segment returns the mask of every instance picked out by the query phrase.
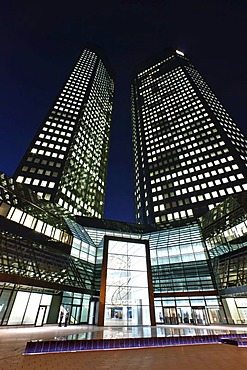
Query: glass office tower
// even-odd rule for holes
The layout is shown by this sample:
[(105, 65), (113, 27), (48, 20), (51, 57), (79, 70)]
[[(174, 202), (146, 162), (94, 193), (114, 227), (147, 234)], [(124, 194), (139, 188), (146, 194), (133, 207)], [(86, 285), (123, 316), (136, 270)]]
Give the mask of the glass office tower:
[(242, 133), (185, 54), (180, 51), (169, 49), (155, 59), (137, 70), (132, 86), (132, 110), (135, 177), (135, 189), (136, 219), (138, 223), (150, 224), (197, 218), (231, 195), (247, 189), (246, 167), (247, 157), (247, 144), (246, 139)]
[(58, 204), (67, 210), (75, 214), (102, 218), (104, 210), (105, 192), (110, 130), (112, 105), (114, 86), (112, 75), (109, 69), (96, 52), (86, 47), (82, 53), (49, 113), (39, 129), (16, 171), (15, 176), (18, 182), (25, 184), (42, 198)]

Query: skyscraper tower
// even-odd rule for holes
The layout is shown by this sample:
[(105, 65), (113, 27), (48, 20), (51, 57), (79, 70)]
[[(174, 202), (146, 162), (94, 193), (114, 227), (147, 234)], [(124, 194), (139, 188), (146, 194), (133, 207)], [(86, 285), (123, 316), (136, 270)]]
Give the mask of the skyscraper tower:
[(138, 223), (151, 224), (198, 217), (232, 194), (247, 190), (247, 177), (246, 173), (247, 153), (247, 140), (222, 105), (184, 53), (180, 51), (169, 49), (157, 58), (137, 70), (132, 86), (132, 112), (135, 179), (135, 197), (136, 219)]
[(73, 213), (79, 215), (92, 216), (102, 218), (104, 210), (105, 192), (110, 130), (114, 85), (112, 74), (96, 52), (88, 48), (85, 48), (64, 85), (57, 99), (37, 133), (18, 167), (14, 175), (18, 181), (25, 184), (43, 198), (58, 204)]

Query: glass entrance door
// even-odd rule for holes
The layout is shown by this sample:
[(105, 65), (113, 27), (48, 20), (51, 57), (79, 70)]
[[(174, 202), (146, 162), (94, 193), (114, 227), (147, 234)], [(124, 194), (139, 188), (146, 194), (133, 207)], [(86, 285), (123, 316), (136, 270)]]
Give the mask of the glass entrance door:
[(70, 324), (79, 324), (80, 322), (81, 306), (77, 306), (73, 305), (71, 311), (70, 320)]
[(35, 326), (43, 326), (45, 316), (47, 307), (48, 306), (44, 306), (40, 305), (38, 311), (37, 318), (36, 316)]
[[(167, 324), (178, 324), (179, 322), (177, 311), (175, 307), (167, 307), (169, 308), (164, 308), (164, 314), (163, 319), (164, 317), (164, 323)], [(181, 314), (180, 312), (180, 316), (181, 318)]]
[(191, 312), (192, 320), (190, 321), (196, 325), (208, 325), (209, 323), (209, 321), (207, 313), (205, 307), (201, 307), (203, 308), (192, 308), (192, 314)]
[(89, 310), (89, 314), (88, 323), (89, 324), (97, 325), (98, 323), (98, 306), (99, 304), (98, 299), (93, 298), (90, 302)]

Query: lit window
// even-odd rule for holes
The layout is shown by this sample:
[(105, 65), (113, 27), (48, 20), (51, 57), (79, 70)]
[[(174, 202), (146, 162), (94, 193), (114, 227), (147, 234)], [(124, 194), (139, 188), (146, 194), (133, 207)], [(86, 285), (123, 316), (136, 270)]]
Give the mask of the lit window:
[(22, 183), (24, 178), (23, 176), (18, 176), (16, 181), (20, 183)]
[(238, 185), (236, 186), (234, 186), (235, 191), (237, 192), (241, 192), (242, 190), (240, 186)]

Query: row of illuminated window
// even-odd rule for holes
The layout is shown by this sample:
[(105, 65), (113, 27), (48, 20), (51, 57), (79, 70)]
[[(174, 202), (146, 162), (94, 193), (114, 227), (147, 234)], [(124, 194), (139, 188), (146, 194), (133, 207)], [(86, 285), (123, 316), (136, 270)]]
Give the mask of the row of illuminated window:
[[(62, 136), (66, 136), (71, 137), (71, 132), (67, 132), (63, 130), (58, 130), (54, 128), (50, 128), (48, 129), (47, 127), (43, 127), (42, 130), (43, 131), (44, 131), (46, 135), (46, 131), (47, 132), (50, 134), (54, 134), (60, 136), (58, 135)], [(70, 126), (69, 131), (73, 131), (73, 128), (71, 127)]]
[(35, 148), (32, 148), (31, 151), (31, 153), (36, 154), (42, 155), (55, 158), (63, 159), (65, 155), (61, 154), (54, 152), (53, 153), (49, 151), (39, 150)]
[[(49, 119), (53, 118), (53, 122), (47, 120), (45, 123), (46, 126), (52, 126), (53, 128), (66, 130), (73, 131), (73, 127), (71, 127), (75, 125), (75, 120), (69, 119), (71, 120), (65, 120), (60, 117), (49, 117)], [(55, 121), (60, 121), (58, 122), (54, 122)]]
[(77, 94), (73, 94), (61, 93), (56, 104), (60, 105), (65, 104), (69, 107), (75, 108), (76, 107), (81, 106), (83, 99), (80, 94), (76, 93)]
[(194, 308), (199, 306), (201, 307), (212, 306), (217, 307), (220, 305), (216, 296), (205, 297), (201, 296), (202, 297), (189, 297), (191, 298), (184, 297), (180, 298), (182, 297), (175, 298), (177, 297), (169, 298), (155, 298), (154, 303), (157, 308), (164, 306), (167, 307), (187, 307), (191, 314), (191, 310), (190, 306)]
[(72, 241), (72, 237), (64, 231), (48, 224), (48, 223), (44, 222), (23, 211), (17, 208), (13, 207), (11, 207), (6, 217), (10, 220), (27, 227), (33, 229), (38, 232), (45, 234), (47, 236), (60, 241), (64, 243), (68, 243), (68, 244)]
[(53, 188), (55, 187), (55, 182), (51, 181), (43, 180), (39, 179), (35, 179), (28, 177), (18, 176), (17, 178), (17, 182), (26, 184), (31, 185), (44, 187)]
[[(236, 176), (234, 175), (227, 177), (220, 178), (213, 181), (211, 180), (206, 183), (202, 183), (185, 188), (176, 190), (175, 193), (173, 191), (173, 195), (171, 193), (170, 196), (172, 196), (185, 194), (189, 192), (199, 191), (208, 188), (206, 187), (211, 187), (218, 186), (222, 184), (227, 184), (228, 182), (233, 183), (231, 182), (237, 181), (237, 177), (239, 180), (244, 179), (244, 178), (243, 174), (237, 174)], [(190, 184), (194, 184), (197, 180), (196, 176), (194, 176), (195, 180), (187, 179), (190, 181), (185, 180), (175, 181), (174, 183), (170, 183), (162, 185), (162, 189), (165, 190), (171, 188), (177, 187), (178, 186), (182, 186), (186, 183)], [(160, 187), (156, 188), (158, 189), (159, 188), (160, 190)]]
[[(61, 114), (59, 112), (59, 117), (57, 116), (49, 116), (47, 121), (45, 123), (46, 126), (52, 126), (58, 128), (62, 128), (66, 130), (70, 130), (71, 132), (71, 127), (70, 129), (68, 128), (75, 125), (75, 119), (65, 119), (60, 117)], [(58, 121), (60, 122), (55, 122)]]
[(58, 101), (62, 101), (76, 104), (80, 103), (80, 106), (83, 100), (83, 99), (80, 94), (76, 91), (70, 91), (68, 92), (63, 92), (61, 93), (59, 99), (58, 97)]
[(82, 104), (76, 104), (75, 102), (71, 103), (65, 102), (65, 100), (62, 100), (62, 101), (63, 102), (57, 101), (56, 105), (54, 105), (53, 109), (58, 109), (62, 111), (66, 109), (63, 108), (65, 108), (72, 109), (68, 111), (72, 113), (75, 111), (73, 110), (79, 110), (81, 105)]
[[(200, 260), (205, 260), (206, 258), (204, 250), (202, 243), (193, 245), (191, 241), (191, 244), (186, 244), (183, 246), (182, 244), (178, 244), (176, 247), (172, 247), (160, 248), (156, 250), (151, 250), (150, 252), (151, 262), (154, 258), (154, 262), (157, 257), (158, 258), (160, 262), (160, 264), (166, 264), (166, 262), (161, 262), (160, 260), (161, 258), (168, 259), (174, 257), (179, 257), (177, 256), (185, 257), (185, 261), (182, 262), (184, 262)], [(153, 265), (152, 261), (151, 264)]]
[[(190, 173), (198, 172), (206, 169), (209, 167), (214, 167), (211, 162), (207, 163), (204, 163), (199, 166), (196, 166), (191, 169), (186, 169), (177, 172), (169, 173), (165, 176), (158, 177), (155, 179), (151, 179), (151, 184), (159, 183), (173, 179), (176, 179), (181, 176), (187, 175)], [(213, 169), (211, 172), (204, 172), (203, 174), (195, 175), (191, 177), (186, 176), (186, 177), (176, 181), (169, 187), (184, 185), (186, 183), (194, 182), (206, 178), (223, 174), (225, 172), (230, 172), (231, 168), (228, 166), (224, 168)], [(229, 181), (236, 181), (235, 175), (239, 179), (244, 178), (242, 174), (233, 174), (229, 179)], [(166, 173), (174, 169), (174, 165), (169, 168), (165, 168)], [(234, 171), (238, 169), (238, 167), (235, 163), (232, 167)], [(215, 165), (219, 165), (218, 161), (214, 161)], [(227, 178), (224, 182), (228, 182)], [(153, 172), (150, 176), (152, 177)]]
[[(216, 198), (224, 197), (230, 195), (235, 193), (233, 192), (241, 192), (247, 190), (247, 184), (243, 184), (241, 187), (241, 185), (237, 185), (233, 187), (229, 187), (229, 188), (212, 191), (211, 193), (207, 192), (196, 196), (192, 196), (191, 198), (187, 198), (180, 201), (174, 202), (174, 204), (170, 203), (167, 203), (154, 206), (154, 212), (158, 212), (163, 211), (167, 209), (169, 209), (173, 206), (175, 207), (180, 206), (184, 204), (195, 203), (203, 201), (207, 201)], [(181, 195), (181, 191), (176, 191), (177, 196)], [(187, 194), (186, 190), (183, 194)], [(169, 196), (174, 196), (174, 193)], [(164, 199), (169, 197), (164, 197)], [(158, 197), (153, 197), (156, 198)]]
[(158, 216), (155, 216), (155, 223), (165, 222), (174, 221), (182, 219), (190, 218), (193, 217), (193, 211), (192, 209), (189, 209), (185, 210), (179, 211), (172, 213), (166, 214)]
[[(156, 162), (162, 158), (166, 158), (175, 154), (177, 154), (177, 150), (171, 150), (167, 152), (163, 151), (164, 150), (161, 150), (157, 151), (156, 155), (151, 158), (148, 158), (148, 163)], [(191, 167), (191, 164), (199, 161), (198, 158), (192, 158), (194, 159), (182, 162), (181, 163), (180, 167), (181, 166), (183, 167), (187, 165)], [(196, 149), (196, 154), (206, 153), (207, 151), (207, 147), (201, 147), (200, 149)], [(199, 143), (195, 142), (191, 144), (193, 145), (188, 145), (187, 149), (190, 149), (198, 147)], [(219, 146), (223, 146), (225, 143), (222, 141), (218, 143), (217, 142), (214, 144), (214, 148), (218, 148)], [(200, 145), (201, 145), (204, 143), (202, 142)], [(159, 164), (162, 165), (163, 165), (163, 163)], [(161, 153), (163, 154), (158, 154)]]
[[(247, 190), (247, 184), (243, 184), (242, 186), (238, 185), (224, 189), (221, 189), (217, 191), (213, 191), (212, 193), (204, 193), (200, 195), (194, 196), (190, 198), (183, 199), (168, 203), (158, 205), (154, 206), (154, 212), (157, 213), (165, 211), (172, 208), (175, 208), (190, 204), (191, 203), (197, 203), (202, 201), (206, 202), (212, 199), (213, 201), (216, 197), (217, 198), (228, 196), (235, 193), (245, 191)], [(186, 213), (184, 213), (185, 211), (184, 210), (180, 212), (181, 218), (182, 218), (186, 217)], [(167, 197), (163, 196), (165, 197), (163, 198), (169, 198)]]
[(58, 110), (62, 112), (66, 112), (71, 114), (78, 115), (80, 109), (77, 107), (74, 109), (70, 109), (66, 107), (62, 107), (54, 106), (54, 108), (52, 109)]
[[(160, 174), (160, 175), (164, 173), (164, 170), (167, 164), (170, 166), (166, 170), (172, 172), (175, 168), (179, 169), (181, 167), (180, 162), (175, 164), (175, 162), (179, 162), (179, 158), (176, 154), (181, 151), (181, 148), (178, 148), (176, 152), (172, 151), (167, 153), (163, 153), (162, 155), (157, 156), (158, 160), (162, 159), (162, 161), (157, 163), (157, 162), (153, 164), (149, 164), (149, 168), (150, 170), (155, 169), (155, 172), (150, 172), (150, 176), (153, 176), (153, 174), (157, 175)], [(230, 149), (226, 148), (222, 148), (222, 150), (218, 150), (214, 152), (210, 152), (210, 157), (213, 157), (220, 156), (224, 153), (228, 153)], [(208, 154), (204, 154), (204, 156), (203, 157), (201, 156), (197, 158), (192, 158), (192, 162), (195, 164), (199, 162), (203, 162), (203, 158), (207, 157), (208, 160)], [(183, 169), (182, 173), (188, 174), (188, 169)], [(173, 173), (172, 173), (171, 177), (175, 177), (178, 176)], [(199, 167), (195, 165), (195, 168), (199, 171)], [(223, 173), (219, 168), (219, 173)], [(195, 154), (199, 154), (198, 152)]]
[[(66, 146), (62, 146), (57, 144), (54, 144), (50, 142), (42, 141), (37, 140), (34, 145), (36, 145), (38, 147), (46, 147), (57, 150), (66, 151), (67, 149), (67, 147)], [(56, 141), (60, 143), (63, 144), (68, 144), (69, 142), (69, 140), (65, 139), (64, 141), (61, 137), (59, 141), (59, 139)], [(52, 139), (54, 140), (54, 139), (56, 140), (56, 138), (53, 137)]]
[[(39, 138), (42, 139), (44, 139), (48, 141), (55, 141), (59, 143), (69, 144), (69, 140), (64, 138), (64, 137), (51, 136), (51, 135), (41, 133), (40, 135), (39, 133)], [(39, 144), (35, 143), (36, 145), (40, 145), (45, 147), (49, 146), (50, 143), (45, 142), (47, 141), (41, 141), (43, 142), (39, 142)]]
[[(222, 185), (228, 183), (228, 178), (224, 178), (220, 180), (210, 181), (206, 183), (199, 184), (192, 186), (188, 186), (188, 187), (168, 192), (167, 190), (160, 186), (156, 188), (152, 188), (152, 193), (158, 193), (162, 191), (164, 195), (161, 194), (153, 196), (153, 201), (159, 201), (163, 199), (165, 199), (169, 197), (173, 197), (187, 194), (188, 193), (192, 193), (200, 191), (208, 188)], [(242, 185), (238, 185), (234, 186), (235, 192), (239, 192), (247, 190), (246, 184), (240, 184)], [(232, 194), (234, 192), (232, 188), (228, 188), (226, 189), (227, 193), (224, 191), (225, 187), (224, 185), (224, 189), (218, 190), (221, 196), (228, 194)], [(209, 198), (204, 197), (206, 199), (210, 199), (210, 195)], [(203, 198), (199, 200), (204, 200)], [(216, 191), (215, 194), (217, 193)]]
[[(199, 138), (203, 138), (207, 134), (202, 133), (200, 137), (198, 138), (192, 136), (184, 140), (178, 140), (173, 142), (172, 144), (166, 145), (162, 137), (160, 137), (155, 139), (156, 145), (151, 147), (147, 146), (147, 156), (150, 157), (160, 153), (161, 152), (165, 152), (178, 146), (184, 151), (189, 151), (194, 147), (196, 147), (200, 145), (205, 145), (205, 143), (209, 142), (209, 138), (202, 141), (202, 140), (198, 141)], [(205, 147), (195, 150), (194, 154), (200, 154), (201, 152), (205, 152)], [(214, 136), (211, 136), (210, 139), (211, 141), (216, 140), (222, 138), (218, 135)], [(214, 147), (210, 145), (208, 147), (207, 145), (207, 150), (212, 150)], [(186, 157), (185, 153), (184, 155), (180, 155), (180, 159)], [(225, 145), (223, 141), (218, 144), (223, 145)], [(187, 143), (187, 146), (183, 146), (183, 145)], [(194, 141), (197, 141), (193, 143), (190, 143)], [(155, 150), (152, 149), (155, 148)]]

